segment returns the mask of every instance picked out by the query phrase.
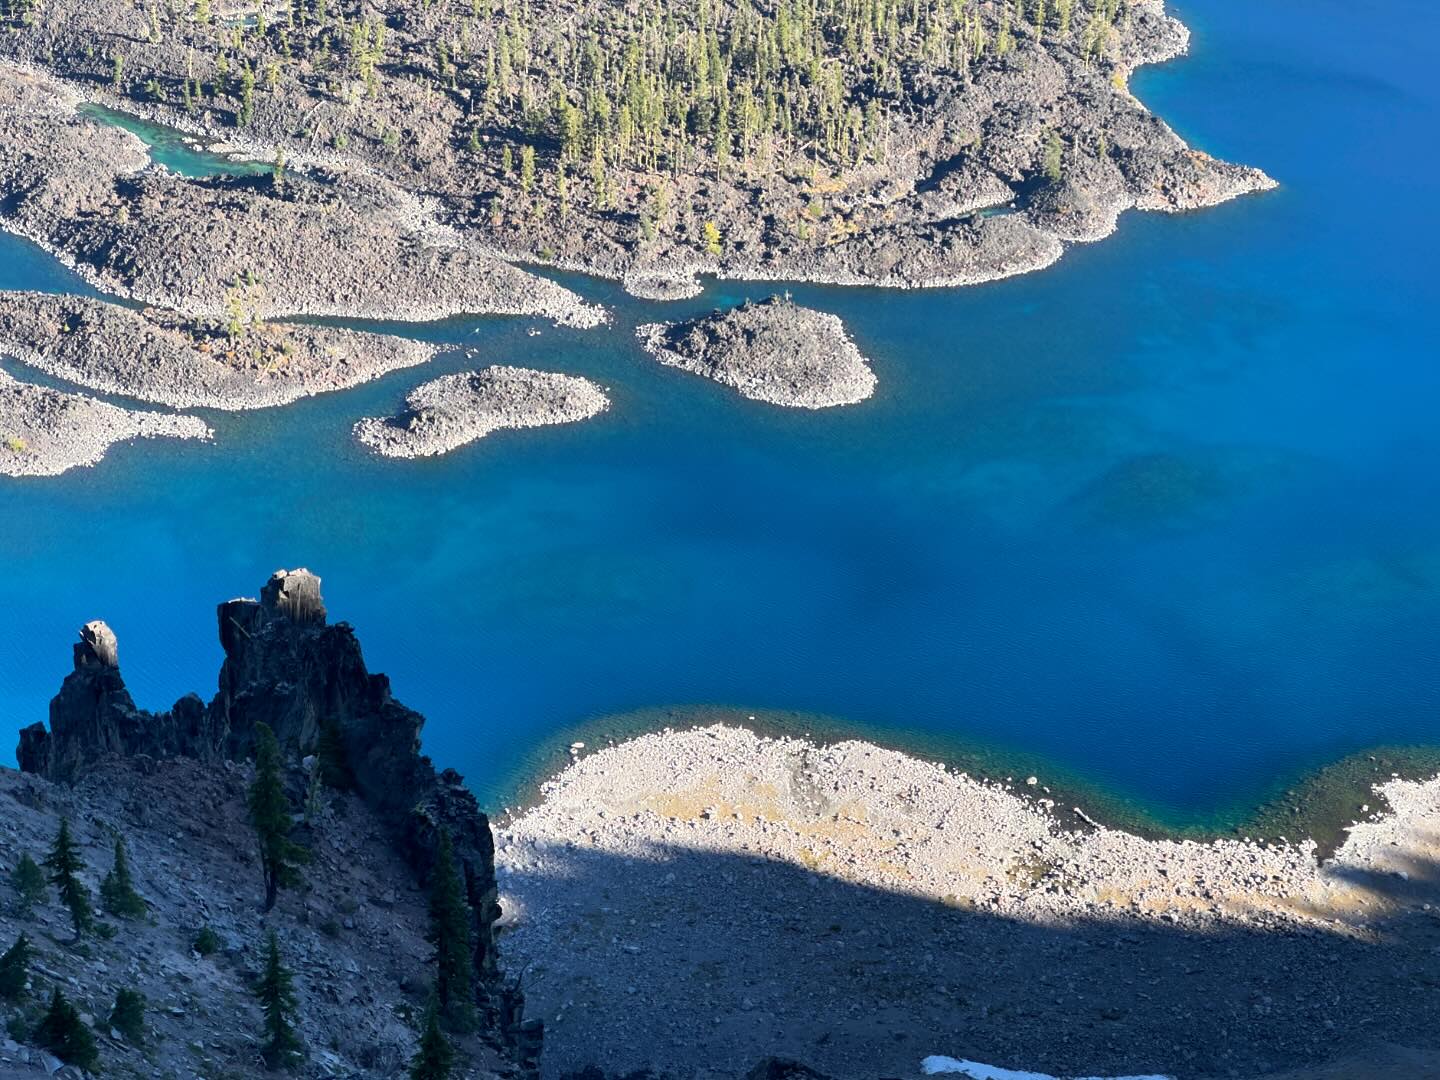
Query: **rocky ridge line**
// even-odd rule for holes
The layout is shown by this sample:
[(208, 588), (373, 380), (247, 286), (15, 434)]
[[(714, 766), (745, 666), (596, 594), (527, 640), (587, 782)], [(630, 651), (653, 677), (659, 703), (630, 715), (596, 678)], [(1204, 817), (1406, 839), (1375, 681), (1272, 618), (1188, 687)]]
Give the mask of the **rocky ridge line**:
[(216, 609), (223, 653), (218, 692), (208, 705), (193, 693), (180, 699), (168, 713), (138, 710), (121, 675), (116, 637), (103, 622), (88, 623), (74, 649), (74, 667), (50, 705), (49, 728), (39, 722), (21, 730), (17, 757), (21, 770), (61, 783), (76, 783), (109, 757), (160, 759), (183, 757), (214, 766), (247, 759), (253, 752), (256, 723), (268, 724), (292, 760), (317, 752), (323, 731), (338, 736), (358, 794), (403, 861), (423, 880), (432, 866), (441, 828), (451, 835), (473, 917), (474, 965), (480, 981), (479, 1004), (488, 1021), (525, 1055), (535, 1054), (542, 1027), (520, 1022), (522, 999), (516, 986), (501, 979), (493, 930), (498, 914), (490, 822), (455, 770), (438, 771), (419, 749), (423, 717), (393, 699), (387, 677), (368, 672), (352, 627), (328, 622), (317, 576), (303, 570), (275, 572), (257, 599), (228, 600)]

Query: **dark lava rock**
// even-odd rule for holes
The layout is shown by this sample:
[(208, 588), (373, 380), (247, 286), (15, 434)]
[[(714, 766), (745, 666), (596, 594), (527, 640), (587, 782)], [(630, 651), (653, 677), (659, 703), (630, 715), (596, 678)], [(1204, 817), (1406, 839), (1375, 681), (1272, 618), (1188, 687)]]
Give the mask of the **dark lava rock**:
[(493, 924), (499, 915), (493, 857), (494, 845), (488, 819), (455, 770), (438, 771), (419, 748), (423, 716), (393, 699), (388, 678), (367, 670), (357, 638), (348, 623), (328, 624), (318, 577), (306, 570), (275, 572), (258, 599), (236, 599), (218, 605), (218, 628), (224, 654), (217, 693), (208, 706), (193, 694), (181, 699), (168, 713), (138, 710), (120, 673), (116, 637), (103, 622), (87, 623), (75, 648), (75, 667), (51, 703), (49, 729), (38, 723), (22, 730), (17, 756), (22, 771), (74, 784), (91, 766), (109, 756), (187, 757), (210, 763), (244, 759), (253, 753), (256, 723), (268, 724), (293, 760), (317, 752), (323, 730), (337, 734), (357, 791), (387, 830), (401, 855), (421, 878), (429, 874), (441, 829), (450, 831), (475, 915), (476, 970), (493, 985), (500, 1012), (513, 1011), (498, 983)]

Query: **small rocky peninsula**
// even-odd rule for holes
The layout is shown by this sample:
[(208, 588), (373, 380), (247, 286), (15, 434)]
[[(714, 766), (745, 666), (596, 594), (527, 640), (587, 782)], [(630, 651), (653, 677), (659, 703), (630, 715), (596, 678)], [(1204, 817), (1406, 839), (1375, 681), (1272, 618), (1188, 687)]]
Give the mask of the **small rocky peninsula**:
[(392, 417), (363, 419), (354, 426), (355, 439), (384, 457), (413, 458), (443, 454), (506, 428), (525, 428), (577, 422), (597, 415), (610, 405), (602, 388), (584, 378), (511, 366), (495, 365), (481, 370), (445, 376), (420, 385), (407, 396), (404, 411)]
[(709, 378), (739, 391), (744, 397), (777, 405), (814, 409), (854, 404), (872, 396), (877, 379), (837, 316), (796, 305), (787, 298), (773, 297), (760, 303), (749, 303), (678, 324), (648, 324), (636, 330), (647, 352), (659, 362)]
[(238, 307), (223, 319), (196, 320), (155, 308), (140, 310), (88, 297), (0, 291), (0, 350), (49, 375), (86, 388), (177, 408), (248, 409), (284, 405), (311, 394), (349, 388), (396, 369), (422, 364), (434, 355), (432, 345), (401, 338), (303, 324), (260, 321)]
[(302, 315), (414, 320), (483, 313), (537, 315), (575, 326), (597, 326), (604, 314), (565, 288), (515, 268), (437, 221), (421, 198), (367, 169), (340, 163), (287, 170), (279, 159), (271, 176), (191, 178), (151, 166), (148, 151), (139, 137), (78, 112), (82, 92), (46, 73), (0, 63), (0, 224), (48, 248), (105, 292), (201, 317)]
[(21, 381), (0, 369), (0, 476), (56, 476), (74, 468), (97, 464), (114, 444), (140, 438), (210, 439), (213, 432), (197, 417), (127, 409), (81, 395)]

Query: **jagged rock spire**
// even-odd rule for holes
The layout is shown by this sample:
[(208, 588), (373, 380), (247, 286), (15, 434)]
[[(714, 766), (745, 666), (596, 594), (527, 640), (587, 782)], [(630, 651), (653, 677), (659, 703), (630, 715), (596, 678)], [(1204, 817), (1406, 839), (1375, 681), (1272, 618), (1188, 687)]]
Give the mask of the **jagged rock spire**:
[(118, 643), (115, 635), (104, 621), (95, 620), (85, 624), (80, 631), (80, 641), (74, 645), (74, 665), (76, 669), (91, 665), (107, 668), (118, 668)]
[(294, 570), (276, 570), (261, 592), (261, 605), (268, 609), (287, 616), (293, 621), (301, 624), (314, 623), (325, 624), (326, 612), (321, 595), (321, 579), (307, 569), (301, 568)]
[(86, 623), (74, 648), (75, 666), (51, 704), (49, 729), (38, 723), (22, 730), (17, 755), (22, 770), (65, 782), (76, 782), (90, 764), (107, 755), (185, 756), (209, 762), (246, 759), (253, 753), (255, 724), (269, 724), (292, 761), (316, 751), (323, 729), (339, 737), (359, 794), (391, 832), (399, 851), (422, 877), (429, 874), (442, 827), (450, 833), (475, 920), (475, 961), (480, 983), (502, 1008), (503, 990), (498, 984), (493, 925), (499, 915), (493, 859), (493, 839), (486, 816), (454, 770), (437, 771), (420, 750), (421, 715), (393, 699), (387, 677), (369, 672), (353, 629), (346, 623), (328, 624), (318, 576), (305, 569), (276, 571), (261, 590), (260, 599), (234, 599), (218, 605), (218, 632), (225, 655), (216, 695), (208, 706), (192, 693), (165, 713), (137, 710), (119, 670), (117, 639), (104, 622)]
[(50, 704), (50, 730), (39, 722), (21, 730), (17, 758), (22, 771), (34, 772), (56, 780), (73, 781), (87, 762), (108, 753), (124, 753), (144, 724), (144, 715), (137, 710), (118, 668), (118, 641), (106, 623), (97, 620), (85, 623), (73, 648), (74, 669)]

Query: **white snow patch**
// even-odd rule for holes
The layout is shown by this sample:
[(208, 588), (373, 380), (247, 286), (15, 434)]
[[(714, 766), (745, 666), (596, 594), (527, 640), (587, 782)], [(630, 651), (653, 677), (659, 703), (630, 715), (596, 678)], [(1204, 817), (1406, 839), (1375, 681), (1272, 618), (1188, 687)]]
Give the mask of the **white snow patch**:
[[(925, 1075), (948, 1074), (958, 1074), (974, 1080), (1062, 1080), (1056, 1076), (1035, 1072), (1010, 1070), (971, 1061), (932, 1054), (921, 1061), (921, 1070)], [(1095, 1077), (1074, 1078), (1074, 1080), (1172, 1080), (1164, 1076), (1152, 1074), (1141, 1076), (1131, 1076), (1107, 1078)]]

